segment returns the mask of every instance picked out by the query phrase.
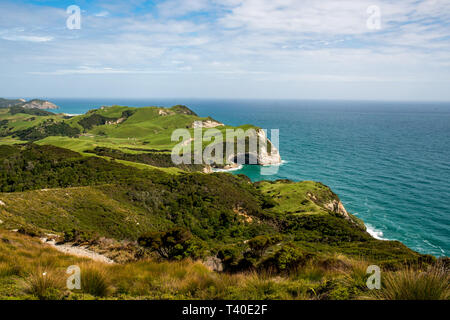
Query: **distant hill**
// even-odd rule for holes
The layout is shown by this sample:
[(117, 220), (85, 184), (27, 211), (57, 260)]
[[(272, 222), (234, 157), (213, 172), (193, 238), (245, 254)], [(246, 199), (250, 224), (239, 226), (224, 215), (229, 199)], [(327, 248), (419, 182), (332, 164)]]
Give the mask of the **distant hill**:
[(8, 99), (0, 98), (0, 108), (7, 108), (15, 106), (17, 106), (29, 109), (33, 108), (40, 109), (58, 109), (59, 107), (53, 103), (45, 100), (38, 99), (34, 99), (27, 101), (23, 99)]
[(8, 99), (0, 98), (0, 108), (8, 108), (14, 106), (18, 104), (23, 104), (21, 103), (27, 102), (23, 99)]

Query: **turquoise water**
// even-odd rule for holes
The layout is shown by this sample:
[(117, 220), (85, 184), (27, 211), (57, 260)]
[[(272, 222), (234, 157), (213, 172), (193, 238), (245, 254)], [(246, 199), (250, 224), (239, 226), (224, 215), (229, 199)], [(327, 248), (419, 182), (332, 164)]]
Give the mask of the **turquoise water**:
[(78, 114), (98, 106), (116, 104), (134, 106), (185, 104), (202, 116), (209, 116), (231, 125), (250, 123), (268, 129), (280, 129), (280, 152), (285, 163), (279, 167), (278, 174), (271, 176), (262, 176), (258, 166), (245, 166), (240, 170), (232, 173), (244, 173), (254, 181), (265, 179), (315, 180), (330, 186), (340, 197), (346, 208), (364, 221), (373, 235), (380, 238), (400, 240), (414, 250), (439, 256), (448, 255), (450, 251), (450, 104), (438, 103), (347, 102), (338, 101), (280, 101), (164, 99), (131, 100), (109, 99), (74, 100), (49, 99), (62, 107), (61, 112)]

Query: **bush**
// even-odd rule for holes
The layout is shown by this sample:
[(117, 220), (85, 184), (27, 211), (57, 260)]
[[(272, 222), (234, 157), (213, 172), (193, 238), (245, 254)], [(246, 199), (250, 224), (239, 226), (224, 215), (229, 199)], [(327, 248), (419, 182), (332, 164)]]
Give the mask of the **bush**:
[(64, 231), (64, 242), (72, 242), (80, 244), (81, 243), (90, 242), (99, 237), (94, 232), (82, 231), (76, 229), (72, 229), (70, 230)]
[(143, 235), (138, 238), (138, 243), (142, 246), (150, 249), (157, 252), (160, 257), (165, 259), (174, 260), (179, 260), (188, 256), (193, 251), (189, 249), (193, 243), (189, 241), (192, 237), (190, 232), (182, 228), (177, 227), (169, 230), (165, 232), (151, 232)]
[(17, 232), (21, 234), (27, 235), (33, 237), (37, 237), (41, 235), (42, 234), (37, 228), (33, 227), (25, 226), (23, 226), (19, 228)]
[(287, 244), (280, 249), (274, 254), (270, 257), (262, 262), (261, 265), (262, 268), (271, 270), (272, 268), (278, 272), (288, 272), (293, 271), (303, 264), (307, 261), (308, 255), (306, 255), (292, 244)]
[(262, 257), (268, 248), (280, 242), (281, 242), (282, 238), (281, 235), (277, 235), (267, 236), (262, 235), (253, 238), (248, 241), (248, 244), (251, 250), (252, 254), (256, 257)]
[(226, 246), (219, 250), (217, 256), (221, 261), (224, 267), (225, 272), (226, 271), (233, 271), (237, 268), (241, 255), (241, 251), (235, 246), (233, 246), (229, 245), (231, 246)]

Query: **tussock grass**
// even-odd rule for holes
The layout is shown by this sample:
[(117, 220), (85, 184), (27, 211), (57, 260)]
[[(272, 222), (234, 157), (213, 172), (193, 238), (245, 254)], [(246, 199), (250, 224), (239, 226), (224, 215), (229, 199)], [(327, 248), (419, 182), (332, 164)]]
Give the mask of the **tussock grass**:
[(37, 267), (34, 271), (29, 274), (25, 281), (26, 283), (26, 291), (31, 294), (42, 300), (55, 300), (61, 298), (65, 283), (63, 274), (55, 270), (45, 268), (41, 267)]
[(382, 289), (374, 293), (377, 298), (391, 300), (446, 300), (450, 299), (450, 277), (443, 267), (439, 266), (435, 266), (426, 271), (420, 271), (409, 268), (392, 273), (387, 273), (382, 279)]
[(5, 277), (18, 276), (22, 274), (22, 268), (18, 265), (11, 262), (0, 262), (0, 277)]
[(97, 263), (93, 263), (84, 263), (80, 265), (81, 273), (81, 290), (85, 293), (100, 297), (104, 297), (108, 296), (111, 290), (109, 283), (109, 275), (104, 265)]

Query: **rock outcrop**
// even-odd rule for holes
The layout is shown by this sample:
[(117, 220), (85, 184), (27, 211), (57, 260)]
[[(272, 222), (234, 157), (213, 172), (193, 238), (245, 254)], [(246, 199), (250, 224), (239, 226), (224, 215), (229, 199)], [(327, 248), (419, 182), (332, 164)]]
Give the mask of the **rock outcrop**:
[(175, 114), (176, 113), (170, 110), (165, 108), (161, 108), (160, 110), (159, 108), (158, 114), (161, 116), (166, 116)]
[(106, 122), (105, 124), (108, 125), (114, 125), (119, 124), (125, 121), (127, 119), (123, 117), (124, 118), (120, 118), (114, 121), (115, 120), (107, 121)]
[(207, 120), (205, 121), (194, 121), (192, 125), (192, 128), (214, 128), (220, 126), (224, 126), (224, 124), (214, 120)]
[(349, 215), (342, 203), (342, 202), (337, 200), (333, 200), (323, 205), (325, 208), (331, 211), (339, 214), (343, 216), (345, 219), (350, 220), (351, 220)]
[(209, 270), (214, 271), (221, 272), (224, 270), (224, 266), (221, 260), (217, 257), (209, 256), (211, 257), (207, 257), (203, 262), (203, 263)]
[(17, 106), (29, 109), (31, 108), (42, 109), (58, 109), (59, 107), (51, 102), (43, 100), (35, 99), (29, 101), (20, 103), (15, 105), (16, 106)]

